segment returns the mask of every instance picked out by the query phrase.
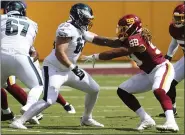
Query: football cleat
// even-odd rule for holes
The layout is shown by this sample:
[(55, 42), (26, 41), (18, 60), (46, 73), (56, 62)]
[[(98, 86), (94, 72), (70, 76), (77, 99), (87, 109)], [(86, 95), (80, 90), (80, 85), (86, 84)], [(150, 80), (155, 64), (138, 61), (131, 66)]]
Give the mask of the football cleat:
[(9, 126), (9, 127), (17, 129), (27, 129), (27, 127), (25, 127), (21, 121), (17, 120), (13, 121)]
[(76, 113), (75, 109), (71, 104), (67, 103), (66, 104), (64, 107), (65, 110), (70, 114), (75, 114)]
[(158, 131), (165, 131), (178, 132), (179, 130), (179, 128), (177, 124), (175, 123), (177, 122), (167, 122), (163, 125), (157, 125), (156, 128)]
[(3, 114), (3, 112), (1, 112), (1, 121), (12, 120), (16, 119), (15, 118), (14, 113), (12, 112), (8, 114)]
[(104, 125), (100, 123), (93, 119), (91, 119), (83, 120), (81, 117), (80, 123), (81, 121), (81, 126), (87, 126), (100, 127), (104, 127)]
[[(36, 116), (32, 117), (30, 120), (26, 121), (29, 122), (31, 124), (40, 124), (40, 123)], [(21, 109), (20, 113), (23, 115), (25, 111), (26, 110)]]
[(156, 125), (155, 121), (150, 117), (151, 118), (149, 118), (142, 120), (141, 121), (139, 125), (138, 125), (136, 129), (139, 130), (143, 130), (149, 128), (150, 128)]
[(39, 113), (40, 114), (36, 115), (36, 117), (39, 121), (43, 119), (43, 114)]
[[(173, 112), (175, 117), (177, 117), (178, 114), (176, 108), (173, 108)], [(161, 113), (157, 116), (160, 117), (166, 117), (165, 113)]]

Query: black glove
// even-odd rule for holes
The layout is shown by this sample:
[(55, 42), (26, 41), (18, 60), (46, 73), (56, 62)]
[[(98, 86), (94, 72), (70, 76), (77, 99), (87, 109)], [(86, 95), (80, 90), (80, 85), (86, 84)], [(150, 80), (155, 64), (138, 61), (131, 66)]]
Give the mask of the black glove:
[(80, 78), (81, 81), (83, 79), (85, 75), (83, 71), (82, 70), (77, 67), (79, 66), (76, 66), (73, 70), (72, 68), (73, 73)]
[(164, 58), (169, 60), (170, 62), (172, 59), (173, 58), (167, 55), (165, 55)]

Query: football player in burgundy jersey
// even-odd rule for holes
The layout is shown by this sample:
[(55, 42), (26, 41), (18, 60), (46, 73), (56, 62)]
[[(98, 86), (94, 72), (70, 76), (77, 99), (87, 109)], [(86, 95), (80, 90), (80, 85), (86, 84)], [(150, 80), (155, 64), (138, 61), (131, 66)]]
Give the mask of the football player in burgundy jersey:
[[(163, 56), (160, 51), (153, 45), (151, 41), (152, 37), (148, 29), (142, 27), (142, 24), (140, 18), (133, 14), (129, 14), (124, 16), (120, 19), (118, 23), (117, 32), (119, 40), (113, 40), (106, 38), (97, 36), (92, 34), (88, 32), (84, 32), (84, 37), (86, 40), (95, 44), (99, 44), (112, 47), (119, 47), (112, 50), (88, 56), (84, 56), (82, 60), (93, 60), (97, 59), (102, 60), (108, 60), (119, 57), (128, 55), (132, 59), (136, 62), (139, 68), (145, 72), (135, 75), (128, 80), (122, 83), (117, 89), (117, 93), (121, 100), (133, 111), (141, 118), (141, 122), (137, 128), (138, 130), (142, 130), (155, 125), (155, 121), (145, 111), (141, 106), (139, 102), (133, 94), (140, 93), (148, 91), (152, 89), (155, 96), (160, 103), (164, 111), (166, 116), (166, 120), (165, 124), (156, 126), (156, 129), (162, 131), (170, 131), (175, 132), (179, 131), (178, 125), (176, 123), (173, 112), (172, 107), (172, 103), (168, 95), (166, 95), (170, 87), (170, 85), (174, 77), (174, 69), (172, 64), (167, 60)], [(130, 50), (137, 47), (142, 47), (141, 52), (133, 52)]]
[[(181, 4), (177, 6), (176, 7), (173, 12), (173, 20), (171, 24), (170, 22), (169, 28), (169, 32), (172, 38), (167, 54), (166, 53), (165, 58), (171, 61), (172, 58), (179, 46), (182, 48), (184, 54), (185, 50), (185, 36), (184, 38), (185, 32), (185, 25), (184, 27), (185, 22), (184, 18), (185, 4)], [(181, 59), (174, 64), (175, 75), (174, 79), (171, 84), (170, 90), (168, 91), (167, 95), (171, 98), (173, 106), (174, 115), (177, 115), (176, 106), (176, 99), (175, 101), (176, 95), (176, 85), (184, 79), (184, 55)], [(158, 115), (161, 117), (164, 117), (165, 115), (166, 114), (162, 113)]]

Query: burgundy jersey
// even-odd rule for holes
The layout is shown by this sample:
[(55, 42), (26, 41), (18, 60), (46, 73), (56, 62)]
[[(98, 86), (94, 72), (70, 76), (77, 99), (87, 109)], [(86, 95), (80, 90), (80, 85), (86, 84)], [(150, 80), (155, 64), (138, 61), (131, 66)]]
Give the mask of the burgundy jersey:
[(175, 27), (173, 23), (171, 23), (169, 27), (169, 32), (172, 37), (177, 40), (177, 43), (181, 46), (184, 51), (185, 51), (185, 26), (179, 28)]
[(140, 46), (145, 46), (146, 50), (144, 52), (140, 53), (141, 52), (136, 52), (131, 54), (130, 57), (132, 59), (136, 62), (140, 69), (147, 73), (149, 73), (158, 65), (162, 63), (166, 60), (163, 56), (160, 50), (158, 49), (150, 42), (145, 41), (143, 37), (142, 38), (141, 34), (137, 34), (129, 37), (127, 42), (128, 42), (129, 47)]

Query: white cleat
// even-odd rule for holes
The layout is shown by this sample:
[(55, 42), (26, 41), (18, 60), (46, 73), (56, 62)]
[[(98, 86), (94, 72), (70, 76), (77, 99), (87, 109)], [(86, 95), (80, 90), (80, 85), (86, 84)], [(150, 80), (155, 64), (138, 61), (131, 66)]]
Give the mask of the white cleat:
[(26, 129), (28, 128), (24, 126), (19, 120), (16, 120), (12, 122), (9, 126), (9, 127), (17, 129)]
[(178, 132), (179, 130), (179, 128), (177, 124), (175, 123), (177, 122), (167, 122), (163, 125), (157, 125), (156, 128), (158, 131), (165, 131)]
[(150, 117), (150, 118), (145, 119), (141, 121), (139, 125), (138, 125), (136, 129), (140, 131), (140, 130), (144, 130), (145, 129), (150, 128), (156, 125), (155, 121)]
[(70, 114), (75, 114), (76, 113), (75, 109), (71, 104), (67, 103), (66, 104), (64, 107), (65, 110)]
[(43, 119), (43, 115), (44, 114), (40, 113), (37, 115), (36, 116), (38, 120), (42, 120)]
[(100, 123), (93, 119), (83, 120), (81, 117), (81, 126), (89, 126), (100, 127), (104, 127), (104, 125)]
[(29, 120), (27, 121), (31, 124), (35, 124), (39, 125), (40, 123), (36, 116), (33, 117)]
[[(31, 124), (40, 124), (40, 123), (36, 116), (32, 117), (30, 120), (26, 121), (29, 122)], [(20, 112), (22, 115), (24, 114), (25, 110), (21, 109)]]

